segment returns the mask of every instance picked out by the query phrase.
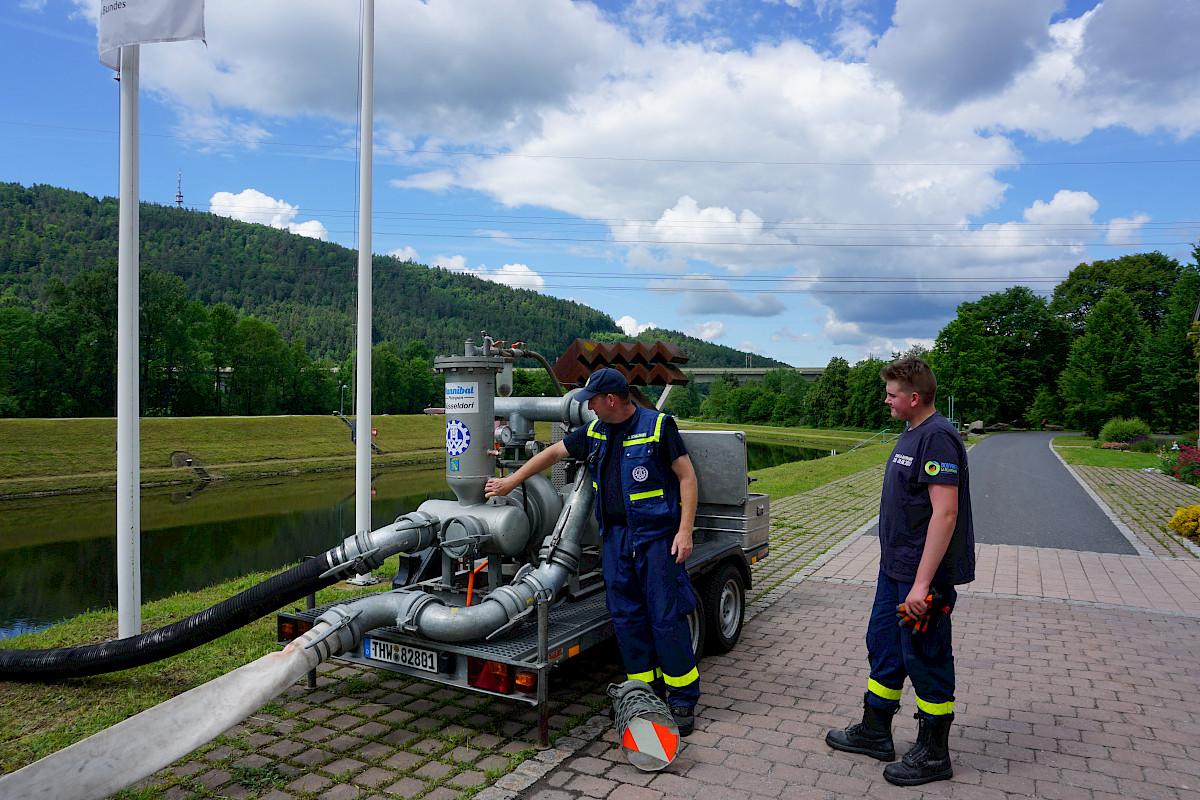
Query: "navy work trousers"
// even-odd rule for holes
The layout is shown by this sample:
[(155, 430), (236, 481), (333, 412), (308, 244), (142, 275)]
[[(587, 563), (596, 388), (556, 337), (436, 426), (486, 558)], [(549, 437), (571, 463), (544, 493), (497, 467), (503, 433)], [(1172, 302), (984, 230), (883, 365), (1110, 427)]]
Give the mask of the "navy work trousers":
[(671, 554), (672, 537), (664, 537), (634, 546), (628, 526), (606, 524), (603, 536), (603, 573), (606, 584), (606, 600), (627, 674), (653, 683), (665, 681), (670, 705), (692, 708), (696, 705), (699, 695), (699, 684), (687, 616), (695, 608), (695, 597), (685, 569)]
[[(870, 664), (870, 680), (867, 702), (878, 707), (894, 707), (898, 704), (905, 677), (911, 680), (920, 711), (931, 717), (953, 713), (955, 681), (951, 636), (951, 614), (943, 612), (927, 631), (915, 634), (899, 627), (896, 612), (897, 605), (905, 601), (913, 584), (887, 577), (881, 567), (866, 638)], [(937, 585), (937, 590), (943, 596), (938, 605), (953, 609), (958, 594), (951, 585)]]

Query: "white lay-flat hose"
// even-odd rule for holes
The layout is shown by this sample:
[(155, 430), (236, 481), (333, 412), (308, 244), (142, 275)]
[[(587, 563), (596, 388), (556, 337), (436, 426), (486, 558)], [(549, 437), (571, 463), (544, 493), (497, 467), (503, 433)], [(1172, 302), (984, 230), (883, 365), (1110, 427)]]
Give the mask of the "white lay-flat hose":
[(0, 778), (0, 798), (7, 800), (102, 800), (186, 756), (237, 724), (269, 702), (328, 656), (328, 649), (323, 643), (306, 650), (305, 646), (329, 626), (323, 622), (279, 651), (273, 652), (235, 670), (151, 708)]

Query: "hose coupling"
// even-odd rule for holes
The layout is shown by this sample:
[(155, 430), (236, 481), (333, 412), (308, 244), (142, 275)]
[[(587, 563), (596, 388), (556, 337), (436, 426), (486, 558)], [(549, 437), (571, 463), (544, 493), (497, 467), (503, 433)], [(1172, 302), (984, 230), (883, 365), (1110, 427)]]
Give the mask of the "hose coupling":
[[(353, 623), (361, 614), (363, 609), (351, 609), (344, 605), (338, 605), (328, 609), (316, 620), (317, 624), (324, 623), (330, 626), (304, 645), (306, 650), (323, 644), (327, 652), (322, 654), (322, 660), (354, 649), (362, 634)], [(334, 640), (326, 643), (330, 639)]]

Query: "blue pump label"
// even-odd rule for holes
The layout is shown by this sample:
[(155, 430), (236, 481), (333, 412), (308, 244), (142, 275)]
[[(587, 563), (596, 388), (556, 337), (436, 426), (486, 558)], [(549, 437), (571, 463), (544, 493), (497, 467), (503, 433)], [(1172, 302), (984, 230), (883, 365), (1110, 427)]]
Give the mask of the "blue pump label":
[(470, 442), (470, 431), (464, 423), (456, 419), (448, 419), (446, 425), (446, 445), (447, 453), (451, 456), (460, 456), (468, 449)]

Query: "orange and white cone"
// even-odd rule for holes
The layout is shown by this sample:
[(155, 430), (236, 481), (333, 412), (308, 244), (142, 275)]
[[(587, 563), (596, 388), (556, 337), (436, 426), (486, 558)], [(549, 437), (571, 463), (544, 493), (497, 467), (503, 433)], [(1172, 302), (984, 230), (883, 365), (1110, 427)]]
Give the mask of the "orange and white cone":
[(608, 694), (613, 699), (615, 727), (623, 750), (630, 763), (641, 771), (659, 771), (670, 764), (679, 749), (680, 738), (678, 729), (666, 704), (655, 695), (649, 684), (639, 680), (630, 680), (620, 684), (611, 684), (608, 688)]

